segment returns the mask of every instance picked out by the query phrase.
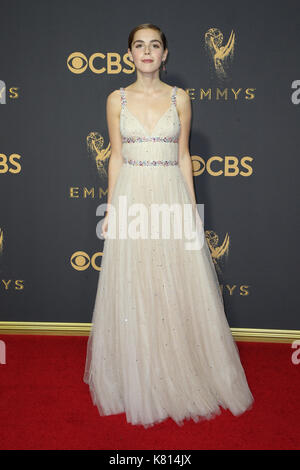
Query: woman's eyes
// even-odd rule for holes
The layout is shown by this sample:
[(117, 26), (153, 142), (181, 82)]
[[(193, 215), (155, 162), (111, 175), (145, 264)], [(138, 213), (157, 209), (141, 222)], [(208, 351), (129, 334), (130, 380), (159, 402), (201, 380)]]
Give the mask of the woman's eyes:
[[(159, 48), (160, 47), (159, 44), (153, 44), (153, 47)], [(137, 49), (138, 48), (143, 45), (141, 44), (136, 45)]]

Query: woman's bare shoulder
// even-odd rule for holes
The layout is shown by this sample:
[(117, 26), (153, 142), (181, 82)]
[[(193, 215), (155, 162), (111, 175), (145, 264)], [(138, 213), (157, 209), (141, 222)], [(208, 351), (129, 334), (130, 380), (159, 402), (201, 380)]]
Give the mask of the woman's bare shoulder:
[(191, 100), (189, 95), (186, 90), (180, 87), (177, 87), (176, 100), (178, 108), (178, 109), (184, 111), (182, 110), (189, 109), (191, 106)]
[(114, 102), (120, 101), (121, 95), (120, 87), (110, 92), (107, 96), (107, 101)]
[(116, 89), (112, 91), (107, 95), (106, 104), (107, 102), (107, 108), (113, 111), (118, 113), (120, 111), (121, 107), (121, 94), (120, 89)]
[(176, 89), (177, 87), (177, 93), (176, 93), (178, 97), (182, 100), (185, 100), (190, 99), (189, 95), (186, 90), (182, 88), (177, 86)]

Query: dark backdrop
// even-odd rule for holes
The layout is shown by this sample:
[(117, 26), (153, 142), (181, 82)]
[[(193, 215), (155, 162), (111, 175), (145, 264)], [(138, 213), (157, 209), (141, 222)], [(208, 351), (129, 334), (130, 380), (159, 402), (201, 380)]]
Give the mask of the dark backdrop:
[[(223, 289), (227, 317), (231, 327), (283, 329), (299, 329), (298, 308), (298, 210), (300, 69), (299, 63), (300, 7), (297, 1), (244, 2), (227, 0), (210, 2), (152, 1), (144, 4), (139, 1), (20, 1), (1, 1), (0, 56), (1, 102), (0, 179), (1, 212), (0, 217), (0, 271), (1, 321), (91, 322), (104, 242), (96, 237), (97, 206), (106, 201), (107, 179), (105, 175), (108, 159), (103, 158), (109, 144), (105, 110), (106, 97), (112, 90), (132, 83), (136, 77), (127, 58), (127, 38), (131, 29), (140, 23), (151, 22), (160, 26), (167, 36), (169, 48), (166, 75), (161, 75), (162, 80), (187, 90), (191, 97), (193, 114), (190, 147), (194, 167), (197, 202), (205, 204), (205, 228), (216, 248), (227, 240), (224, 253), (215, 259), (220, 283)], [(212, 37), (219, 50), (228, 46), (230, 54), (214, 64), (208, 42)]]

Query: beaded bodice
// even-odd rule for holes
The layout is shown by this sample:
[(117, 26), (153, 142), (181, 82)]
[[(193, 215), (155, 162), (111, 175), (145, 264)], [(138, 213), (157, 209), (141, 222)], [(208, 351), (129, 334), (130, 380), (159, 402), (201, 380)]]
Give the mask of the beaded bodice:
[(126, 92), (124, 88), (120, 88), (121, 102), (120, 129), (122, 140), (122, 151), (124, 163), (133, 165), (154, 167), (155, 166), (163, 166), (176, 165), (178, 162), (178, 142), (180, 131), (180, 121), (177, 110), (176, 103), (176, 96), (177, 86), (172, 86), (171, 101), (169, 108), (162, 114), (151, 132), (148, 131), (136, 116), (130, 112), (127, 106)]

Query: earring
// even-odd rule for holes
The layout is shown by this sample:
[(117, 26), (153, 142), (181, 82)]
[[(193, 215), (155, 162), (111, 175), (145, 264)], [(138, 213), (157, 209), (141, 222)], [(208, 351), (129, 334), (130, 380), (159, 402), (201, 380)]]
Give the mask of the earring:
[(163, 70), (166, 74), (167, 73), (165, 63), (165, 61), (163, 61)]

